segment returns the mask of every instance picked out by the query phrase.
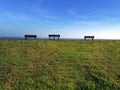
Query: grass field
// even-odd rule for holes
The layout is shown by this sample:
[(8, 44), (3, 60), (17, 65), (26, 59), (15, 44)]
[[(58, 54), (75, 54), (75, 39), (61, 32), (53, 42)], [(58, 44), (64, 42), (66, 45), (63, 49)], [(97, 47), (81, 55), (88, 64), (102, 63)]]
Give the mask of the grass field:
[(26, 40), (19, 41), (21, 40), (15, 41), (1, 40), (0, 43), (0, 90), (120, 90), (120, 41), (99, 41), (95, 40), (93, 41), (89, 40), (83, 41), (85, 40), (75, 41), (66, 41), (62, 40), (58, 41), (50, 41), (48, 40), (44, 41), (30, 40), (24, 41)]

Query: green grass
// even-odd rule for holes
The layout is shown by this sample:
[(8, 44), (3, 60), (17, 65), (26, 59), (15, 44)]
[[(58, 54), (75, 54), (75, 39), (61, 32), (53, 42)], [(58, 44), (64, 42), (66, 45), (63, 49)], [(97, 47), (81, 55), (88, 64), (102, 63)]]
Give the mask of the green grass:
[(120, 41), (100, 41), (95, 40), (93, 41), (89, 40), (83, 41), (85, 40), (75, 41), (51, 41), (48, 40), (44, 41), (31, 40), (13, 41), (1, 40), (0, 43), (0, 90), (120, 90)]

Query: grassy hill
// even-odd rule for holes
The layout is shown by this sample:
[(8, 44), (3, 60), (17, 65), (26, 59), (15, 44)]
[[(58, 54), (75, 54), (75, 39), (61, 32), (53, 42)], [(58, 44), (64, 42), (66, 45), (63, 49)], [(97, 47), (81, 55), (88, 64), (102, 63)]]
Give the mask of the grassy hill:
[(93, 41), (87, 40), (89, 41), (80, 40), (82, 41), (50, 41), (48, 40), (44, 41), (39, 41), (35, 40), (35, 41), (30, 40), (14, 41), (1, 40), (0, 43), (0, 90), (120, 90), (120, 41), (96, 41), (98, 40)]

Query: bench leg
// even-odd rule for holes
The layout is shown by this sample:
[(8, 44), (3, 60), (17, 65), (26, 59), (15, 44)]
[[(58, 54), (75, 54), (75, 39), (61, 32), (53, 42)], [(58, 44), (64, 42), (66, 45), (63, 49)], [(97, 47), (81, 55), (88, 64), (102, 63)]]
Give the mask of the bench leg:
[(25, 37), (25, 40), (27, 40), (27, 37)]

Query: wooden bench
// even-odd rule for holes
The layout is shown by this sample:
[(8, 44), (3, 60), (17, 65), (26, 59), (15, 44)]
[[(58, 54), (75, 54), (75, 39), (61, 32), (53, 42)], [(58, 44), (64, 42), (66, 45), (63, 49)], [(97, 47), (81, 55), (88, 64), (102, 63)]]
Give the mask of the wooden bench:
[(93, 41), (94, 37), (95, 36), (84, 36), (84, 40), (86, 40), (86, 38), (91, 38)]
[(52, 34), (48, 35), (49, 39), (50, 41), (52, 37), (54, 41), (57, 36), (58, 41), (60, 37), (60, 35), (57, 35), (53, 34), (55, 35)]
[(36, 39), (37, 37), (37, 35), (24, 35), (24, 36), (27, 41), (28, 38), (32, 38)]

